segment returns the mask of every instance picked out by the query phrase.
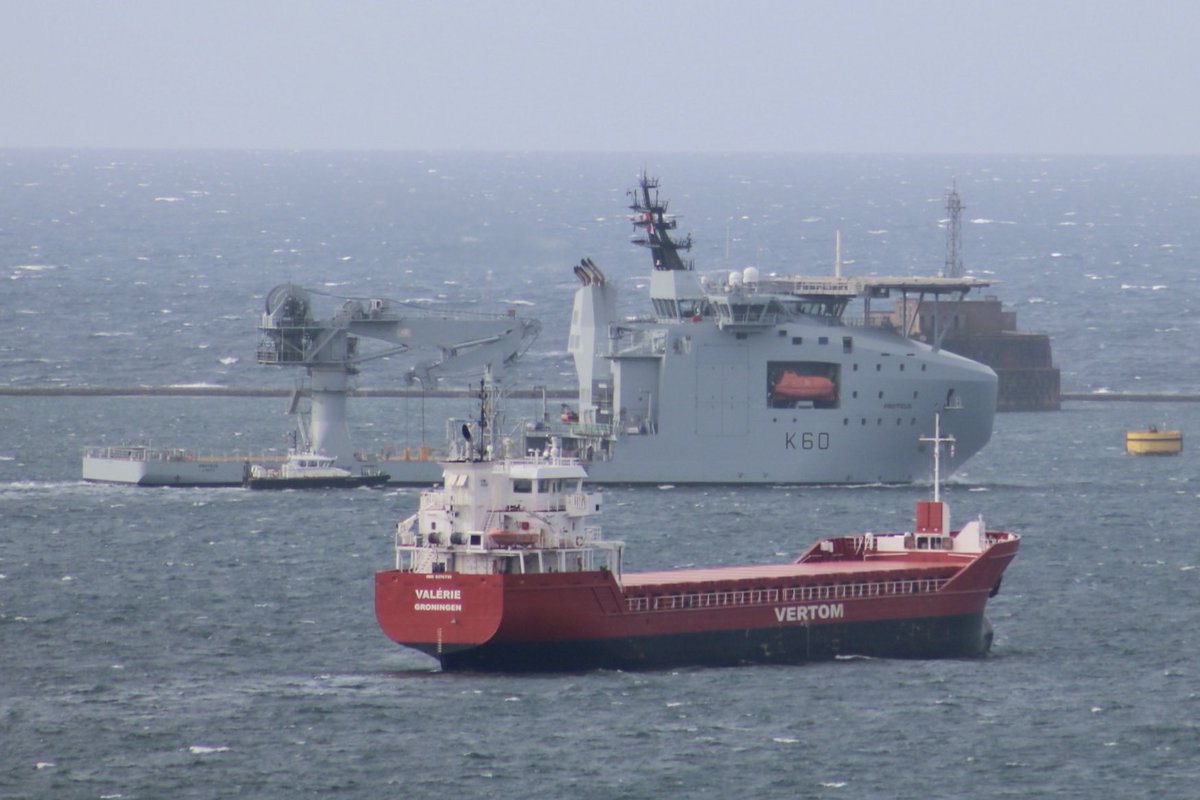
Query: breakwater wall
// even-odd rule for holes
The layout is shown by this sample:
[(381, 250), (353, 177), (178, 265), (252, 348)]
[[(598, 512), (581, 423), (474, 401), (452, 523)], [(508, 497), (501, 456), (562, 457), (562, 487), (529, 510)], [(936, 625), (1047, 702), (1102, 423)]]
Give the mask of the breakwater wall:
[[(256, 387), (189, 386), (0, 386), (0, 396), (23, 397), (111, 397), (134, 396), (188, 397), (289, 397), (292, 389)], [(1200, 393), (1137, 393), (1105, 392), (1101, 393), (1061, 393), (1061, 401), (1069, 402), (1200, 402)], [(380, 398), (459, 398), (476, 396), (478, 391), (469, 389), (442, 389), (428, 390), (400, 388), (358, 388), (350, 392), (351, 397)], [(510, 398), (569, 400), (575, 398), (576, 392), (567, 389), (533, 389), (522, 389), (506, 392)]]
[(1088, 393), (1084, 394), (1070, 393), (1062, 393), (1060, 397), (1062, 401), (1132, 402), (1200, 402), (1200, 394), (1196, 393)]
[[(158, 397), (289, 397), (292, 393), (291, 389), (255, 387), (183, 386), (40, 386), (11, 387), (0, 386), (0, 396), (21, 397), (133, 397), (137, 396)], [(351, 397), (408, 398), (457, 398), (477, 396), (478, 391), (470, 389), (418, 389), (360, 388), (349, 391)], [(506, 391), (506, 397), (523, 399), (570, 399), (576, 396), (575, 392), (563, 389), (522, 389)]]

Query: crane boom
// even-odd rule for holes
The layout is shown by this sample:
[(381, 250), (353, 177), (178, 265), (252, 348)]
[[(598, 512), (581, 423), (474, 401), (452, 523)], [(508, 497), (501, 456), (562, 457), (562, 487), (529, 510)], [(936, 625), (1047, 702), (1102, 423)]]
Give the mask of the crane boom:
[[(418, 309), (386, 299), (341, 298), (344, 304), (331, 318), (320, 320), (313, 315), (312, 291), (292, 284), (281, 284), (269, 292), (259, 328), (258, 364), (305, 368), (311, 392), (310, 422), (299, 433), (314, 451), (335, 455), (343, 463), (354, 460), (345, 414), (350, 375), (357, 374), (360, 363), (420, 349), (438, 353), (408, 370), (407, 379), (432, 389), (439, 376), (488, 370), (497, 375), (530, 347), (542, 328), (537, 320), (518, 317), (515, 313), (488, 314), (446, 309)], [(385, 342), (391, 347), (370, 353), (359, 351), (361, 338)], [(298, 412), (298, 397), (292, 397), (291, 411)]]

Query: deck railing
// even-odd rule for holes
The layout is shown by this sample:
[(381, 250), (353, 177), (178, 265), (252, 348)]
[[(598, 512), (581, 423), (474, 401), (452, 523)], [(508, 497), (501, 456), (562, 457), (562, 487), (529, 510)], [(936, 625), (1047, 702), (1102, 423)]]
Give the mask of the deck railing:
[(627, 609), (631, 612), (645, 612), (764, 605), (777, 603), (834, 600), (846, 600), (938, 592), (950, 578), (924, 578), (918, 579), (862, 582), (777, 588), (765, 588), (653, 595), (635, 595), (627, 598)]

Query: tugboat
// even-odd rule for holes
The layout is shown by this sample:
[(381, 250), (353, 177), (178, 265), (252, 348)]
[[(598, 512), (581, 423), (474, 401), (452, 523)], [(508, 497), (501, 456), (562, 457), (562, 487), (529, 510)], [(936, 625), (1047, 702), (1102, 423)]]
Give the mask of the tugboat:
[(307, 451), (298, 451), (294, 449), (289, 451), (287, 458), (278, 468), (255, 464), (249, 467), (244, 484), (251, 489), (354, 488), (364, 486), (370, 487), (381, 486), (389, 481), (390, 475), (374, 467), (363, 467), (357, 475), (346, 469), (335, 466), (335, 457)]
[(605, 539), (594, 519), (601, 509), (601, 495), (584, 490), (585, 470), (579, 461), (552, 451), (518, 459), (491, 460), (482, 449), (475, 458), (444, 463), (444, 486), (421, 494), (419, 512), (397, 524), (394, 566), (375, 576), (375, 613), (380, 628), (393, 641), (435, 657), (444, 670), (511, 671), (557, 671), (803, 662), (846, 656), (921, 658), (977, 656), (989, 651), (993, 634), (983, 612), (1019, 546), (1017, 534), (987, 530), (979, 517), (953, 532), (940, 491), (940, 449), (953, 438), (943, 435), (935, 417), (934, 435), (922, 440), (934, 444), (934, 499), (918, 502), (912, 531), (835, 536), (816, 541), (793, 563), (622, 573), (624, 542)]

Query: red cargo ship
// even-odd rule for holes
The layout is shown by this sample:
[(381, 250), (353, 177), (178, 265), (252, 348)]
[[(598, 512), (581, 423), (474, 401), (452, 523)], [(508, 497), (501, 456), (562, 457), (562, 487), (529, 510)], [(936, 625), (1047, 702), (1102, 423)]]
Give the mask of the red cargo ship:
[(577, 461), (549, 455), (518, 460), (449, 462), (444, 465), (444, 487), (422, 493), (419, 512), (397, 525), (395, 568), (375, 574), (375, 609), (379, 626), (390, 639), (438, 658), (443, 669), (534, 671), (659, 668), (672, 666), (811, 661), (851, 655), (906, 658), (963, 657), (987, 653), (993, 636), (983, 612), (1020, 544), (1016, 534), (987, 530), (979, 518), (952, 532), (938, 485), (938, 450), (947, 440), (934, 433), (934, 500), (919, 502), (913, 531), (839, 536), (818, 540), (792, 563), (622, 574), (623, 542), (605, 540), (593, 520), (601, 506), (601, 495), (584, 491), (585, 471)]

